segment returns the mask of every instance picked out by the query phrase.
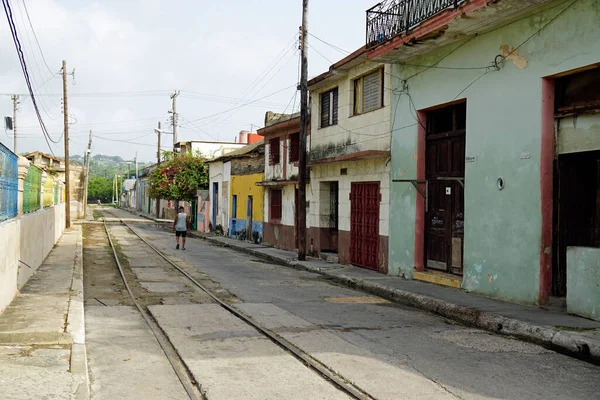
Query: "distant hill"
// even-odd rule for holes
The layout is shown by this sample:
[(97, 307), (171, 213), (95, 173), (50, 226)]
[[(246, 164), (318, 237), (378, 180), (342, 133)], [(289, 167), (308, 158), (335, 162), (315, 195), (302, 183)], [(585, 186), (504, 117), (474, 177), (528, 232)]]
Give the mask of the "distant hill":
[[(116, 175), (126, 176), (135, 175), (135, 161), (124, 160), (121, 156), (112, 156), (100, 154), (96, 154), (91, 157), (90, 164), (90, 177), (103, 177), (112, 179)], [(138, 168), (140, 169), (152, 164), (150, 163), (138, 162)], [(78, 157), (83, 161), (83, 156)], [(130, 162), (130, 167), (128, 164)]]

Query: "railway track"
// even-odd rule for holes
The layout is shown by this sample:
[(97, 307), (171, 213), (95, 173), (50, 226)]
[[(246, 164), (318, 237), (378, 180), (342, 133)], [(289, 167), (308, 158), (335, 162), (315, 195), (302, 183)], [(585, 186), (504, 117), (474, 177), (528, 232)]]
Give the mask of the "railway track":
[[(250, 326), (272, 342), (283, 349), (297, 360), (313, 371), (319, 376), (353, 399), (368, 400), (374, 400), (374, 397), (370, 395), (298, 347), (283, 338), (273, 331), (263, 326), (241, 310), (217, 297), (213, 292), (202, 284), (176, 263), (141, 236), (135, 229), (124, 220), (112, 214), (115, 218), (103, 218), (104, 227), (116, 262), (125, 287), (135, 306), (140, 313), (152, 332), (184, 388), (190, 399), (207, 399), (201, 388), (202, 382), (196, 382), (194, 377), (177, 351), (167, 336), (153, 317), (147, 307), (140, 303), (134, 289), (130, 286), (117, 249), (113, 241), (110, 228), (114, 223), (124, 226), (141, 242), (141, 246), (147, 248), (152, 253), (166, 261), (169, 265), (185, 277), (190, 284), (210, 297), (210, 299), (234, 316)], [(104, 210), (106, 214), (111, 214), (109, 210)]]

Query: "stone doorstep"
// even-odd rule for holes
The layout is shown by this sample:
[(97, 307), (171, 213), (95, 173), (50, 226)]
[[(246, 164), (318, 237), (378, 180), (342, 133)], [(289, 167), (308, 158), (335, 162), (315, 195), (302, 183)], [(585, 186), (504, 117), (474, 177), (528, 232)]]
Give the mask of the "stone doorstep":
[(458, 289), (461, 289), (462, 278), (457, 276), (445, 273), (432, 271), (414, 271), (413, 275), (413, 279), (434, 284), (451, 287)]
[(368, 278), (359, 278), (329, 273), (330, 269), (301, 262), (294, 259), (286, 259), (273, 254), (267, 254), (256, 249), (238, 245), (235, 240), (217, 237), (207, 234), (197, 233), (195, 236), (222, 247), (229, 247), (235, 250), (253, 255), (281, 265), (324, 275), (339, 283), (383, 298), (394, 302), (411, 306), (426, 311), (431, 312), (467, 325), (476, 327), (499, 334), (506, 335), (522, 340), (534, 343), (558, 352), (595, 364), (600, 365), (600, 340), (595, 338), (567, 331), (562, 331), (507, 317), (491, 312), (484, 312), (476, 308), (458, 305), (433, 297), (419, 294), (381, 284)]

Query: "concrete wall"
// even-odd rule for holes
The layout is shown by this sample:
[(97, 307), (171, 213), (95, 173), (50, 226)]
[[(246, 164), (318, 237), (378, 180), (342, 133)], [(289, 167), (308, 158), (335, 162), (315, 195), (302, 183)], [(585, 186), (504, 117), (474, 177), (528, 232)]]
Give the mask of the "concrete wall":
[(215, 142), (192, 142), (192, 154), (196, 154), (199, 153), (203, 156), (209, 159), (213, 159), (222, 156), (247, 145), (244, 143), (237, 143)]
[[(381, 64), (368, 61), (356, 67), (351, 69), (345, 77), (335, 82), (311, 91), (311, 119), (310, 154), (309, 159), (313, 160), (317, 159), (330, 158), (361, 151), (370, 150), (390, 151), (390, 138), (391, 102), (390, 77), (391, 65), (384, 65), (384, 107), (359, 115), (353, 116), (353, 81), (362, 75), (377, 69)], [(320, 129), (320, 93), (327, 91), (338, 86), (338, 124)]]
[(269, 164), (269, 159), (271, 150), (270, 141), (271, 136), (265, 140), (265, 157), (264, 161), (265, 169), (264, 175), (266, 181), (273, 180), (284, 180), (297, 179), (298, 175), (298, 162), (289, 162), (289, 152), (291, 148), (290, 140), (290, 135), (283, 135), (279, 137), (280, 139), (280, 163), (273, 165)]
[(20, 218), (14, 218), (0, 223), (0, 240), (3, 244), (3, 248), (0, 254), (0, 313), (9, 305), (17, 291), (17, 285), (19, 268), (20, 246)]
[[(9, 305), (18, 289), (22, 288), (39, 267), (50, 252), (62, 234), (65, 224), (65, 203), (49, 207), (38, 211), (20, 216), (0, 223), (0, 240), (3, 244), (3, 250), (0, 254), (0, 312)], [(25, 264), (19, 265), (19, 259)]]
[[(352, 182), (379, 182), (381, 197), (379, 216), (380, 253), (380, 272), (387, 272), (388, 256), (388, 238), (390, 226), (390, 168), (387, 158), (370, 159), (313, 165), (311, 172), (311, 187), (309, 191), (310, 207), (310, 227), (317, 228), (322, 232), (314, 231), (312, 235), (313, 244), (318, 243), (316, 250), (331, 250), (337, 247), (341, 263), (350, 263), (349, 257), (351, 214), (350, 192)], [(339, 243), (328, 243), (327, 236), (329, 228), (330, 194), (329, 183), (338, 181), (338, 202), (338, 231), (332, 240)], [(341, 169), (347, 169), (347, 175), (341, 175)]]
[[(265, 219), (264, 228), (264, 236), (263, 243), (275, 247), (287, 250), (292, 250), (296, 249), (296, 241), (295, 220), (296, 210), (295, 193), (296, 185), (286, 185), (281, 187), (268, 187), (264, 192), (264, 215)], [(269, 196), (272, 189), (278, 189), (282, 190), (282, 219), (278, 222), (270, 220), (270, 212), (269, 214), (270, 203)], [(307, 184), (307, 205), (311, 205), (311, 195), (310, 197), (311, 186)], [(307, 232), (310, 227), (310, 215), (308, 207), (306, 219)]]
[[(264, 188), (255, 184), (264, 180), (264, 174), (262, 173), (247, 175), (231, 175), (231, 200), (235, 195), (237, 199), (237, 206), (235, 212), (236, 217), (234, 221), (233, 199), (231, 202), (230, 219), (230, 236), (249, 240), (251, 239), (257, 242), (262, 242), (263, 233), (264, 209)], [(246, 222), (248, 218), (247, 208), (249, 195), (253, 200), (252, 211), (252, 230), (251, 237), (247, 237), (246, 231), (247, 229)]]
[(577, 314), (592, 319), (600, 320), (600, 248), (572, 247), (568, 247), (567, 252), (567, 309), (569, 313)]
[[(212, 198), (213, 194), (213, 184), (218, 183), (218, 191), (217, 208), (216, 225), (222, 227), (225, 233), (227, 233), (229, 224), (229, 208), (230, 188), (231, 166), (231, 161), (224, 162), (218, 161), (209, 164), (209, 180), (210, 184), (209, 188), (211, 204), (216, 200)], [(212, 217), (213, 211), (211, 206), (209, 213), (209, 222), (212, 221)], [(214, 230), (217, 227), (213, 227)]]
[[(542, 118), (542, 78), (595, 63), (600, 62), (600, 2), (592, 0), (583, 0), (576, 3), (553, 22), (536, 35), (538, 30), (550, 22), (563, 9), (554, 1), (545, 11), (473, 38), (466, 43), (454, 44), (410, 60), (411, 64), (432, 65), (441, 60), (439, 67), (483, 67), (479, 70), (407, 67), (395, 65), (392, 74), (404, 79), (421, 72), (407, 81), (407, 93), (398, 79), (390, 83), (397, 90), (393, 98), (392, 179), (415, 179), (418, 160), (418, 125), (415, 112), (464, 98), (467, 102), (466, 155), (475, 161), (466, 163), (465, 200), (464, 278), (461, 286), (470, 291), (525, 303), (537, 303), (540, 289), (541, 197), (540, 171)], [(392, 187), (390, 247), (390, 274), (412, 278), (414, 264), (416, 203), (418, 195), (410, 183), (394, 183)], [(486, 69), (504, 49), (513, 49), (532, 37), (512, 54), (500, 70)], [(505, 188), (500, 192), (495, 185), (499, 176), (505, 180)]]

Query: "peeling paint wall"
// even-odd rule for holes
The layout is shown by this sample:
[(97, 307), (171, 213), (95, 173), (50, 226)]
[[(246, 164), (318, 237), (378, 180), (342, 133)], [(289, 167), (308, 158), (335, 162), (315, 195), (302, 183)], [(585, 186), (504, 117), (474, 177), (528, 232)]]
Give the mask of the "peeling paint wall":
[[(375, 150), (390, 151), (390, 122), (391, 102), (390, 77), (391, 65), (385, 65), (384, 70), (383, 107), (360, 115), (352, 115), (353, 105), (354, 79), (379, 68), (381, 64), (369, 61), (350, 70), (347, 76), (334, 83), (311, 92), (311, 135), (309, 139), (310, 160), (329, 158), (366, 150)], [(338, 86), (338, 124), (320, 129), (320, 93), (327, 91)]]
[[(428, 68), (394, 65), (392, 72), (396, 77), (407, 78), (419, 72), (407, 82), (407, 91), (399, 78), (390, 83), (396, 89), (393, 96), (392, 179), (416, 179), (418, 126), (415, 112), (464, 98), (467, 102), (466, 155), (472, 162), (466, 162), (465, 199), (464, 276), (462, 285), (465, 290), (524, 303), (537, 303), (540, 285), (541, 206), (540, 181), (542, 78), (600, 62), (600, 2), (593, 0), (581, 0), (541, 31), (565, 6), (558, 2), (549, 3), (546, 10), (461, 43), (449, 45), (406, 63), (418, 65), (436, 65), (443, 68)], [(416, 205), (417, 193), (411, 183), (392, 183), (389, 274), (412, 277), (414, 262)], [(505, 48), (513, 49), (522, 44), (517, 57), (511, 57), (502, 64), (500, 70), (486, 69)], [(571, 134), (566, 123), (559, 136), (563, 139)], [(499, 177), (504, 178), (505, 186), (500, 192), (495, 183)], [(562, 149), (572, 145), (573, 141), (567, 139)], [(591, 120), (588, 131), (593, 135)]]
[[(330, 196), (329, 189), (321, 188), (321, 183), (337, 181), (339, 192), (339, 230), (350, 231), (350, 190), (352, 182), (380, 182), (381, 197), (379, 231), (380, 235), (385, 236), (389, 235), (390, 170), (389, 163), (386, 167), (387, 160), (381, 158), (315, 165), (311, 169), (311, 185), (307, 195), (310, 201), (310, 226), (317, 227), (329, 227), (329, 208)], [(340, 175), (342, 169), (347, 169), (347, 175)]]

